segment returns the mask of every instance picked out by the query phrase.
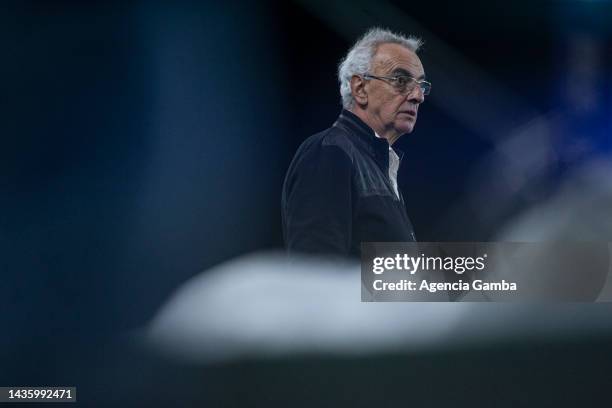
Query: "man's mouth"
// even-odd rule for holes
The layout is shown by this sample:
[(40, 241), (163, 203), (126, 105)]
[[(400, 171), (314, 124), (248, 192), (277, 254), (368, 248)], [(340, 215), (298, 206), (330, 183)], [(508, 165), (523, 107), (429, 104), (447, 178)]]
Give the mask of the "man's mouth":
[(406, 110), (404, 111), (399, 112), (405, 114), (406, 114), (414, 118), (415, 116), (416, 118), (417, 112), (414, 110)]

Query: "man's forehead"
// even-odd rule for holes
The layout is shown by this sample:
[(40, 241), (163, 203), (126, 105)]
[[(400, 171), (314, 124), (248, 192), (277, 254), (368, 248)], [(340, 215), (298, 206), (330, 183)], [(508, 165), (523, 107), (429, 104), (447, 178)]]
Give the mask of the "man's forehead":
[(373, 60), (373, 68), (378, 70), (377, 74), (386, 73), (390, 73), (396, 70), (404, 70), (416, 77), (424, 76), (424, 70), (420, 60), (416, 53), (399, 44), (391, 43), (388, 43), (379, 45)]

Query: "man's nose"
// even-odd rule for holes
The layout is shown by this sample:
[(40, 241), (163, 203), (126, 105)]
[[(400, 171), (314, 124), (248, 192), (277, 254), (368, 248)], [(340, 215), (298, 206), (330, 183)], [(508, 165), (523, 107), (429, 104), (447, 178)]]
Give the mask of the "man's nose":
[(420, 86), (416, 85), (407, 96), (407, 100), (412, 103), (419, 104), (423, 102), (424, 102), (424, 93)]

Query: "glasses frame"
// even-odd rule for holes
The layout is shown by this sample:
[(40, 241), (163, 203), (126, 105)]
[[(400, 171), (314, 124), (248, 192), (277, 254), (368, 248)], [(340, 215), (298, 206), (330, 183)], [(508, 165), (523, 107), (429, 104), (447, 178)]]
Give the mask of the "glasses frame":
[[(398, 75), (389, 77), (387, 76), (378, 76), (367, 73), (361, 75), (366, 79), (377, 79), (388, 83), (394, 87), (401, 94), (407, 94), (411, 92), (417, 84), (424, 96), (430, 95), (432, 84), (425, 80), (418, 80), (410, 76), (406, 75)], [(397, 82), (398, 78), (405, 78), (409, 81), (403, 91), (398, 87)], [(410, 87), (411, 82), (414, 84)]]

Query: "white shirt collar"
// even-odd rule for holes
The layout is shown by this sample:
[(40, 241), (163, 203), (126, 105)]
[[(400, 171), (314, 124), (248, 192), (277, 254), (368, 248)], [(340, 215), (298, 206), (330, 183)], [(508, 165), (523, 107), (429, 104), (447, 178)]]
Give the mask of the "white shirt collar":
[[(399, 166), (399, 158), (395, 151), (392, 148), (389, 144), (389, 178), (397, 197), (399, 198), (399, 194), (397, 180), (397, 174)], [(377, 138), (382, 138), (375, 131), (374, 133)]]

